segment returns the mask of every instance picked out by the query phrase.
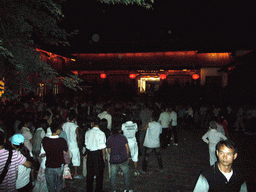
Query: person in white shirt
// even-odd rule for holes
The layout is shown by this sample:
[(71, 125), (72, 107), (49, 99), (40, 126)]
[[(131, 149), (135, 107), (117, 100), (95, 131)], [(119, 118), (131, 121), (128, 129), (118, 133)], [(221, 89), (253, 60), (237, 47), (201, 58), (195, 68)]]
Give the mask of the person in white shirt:
[(45, 137), (47, 128), (49, 127), (49, 125), (45, 119), (41, 119), (39, 122), (39, 128), (37, 128), (34, 135), (33, 140), (32, 152), (35, 160), (37, 161), (41, 150), (41, 143), (43, 138)]
[(19, 125), (19, 127), (22, 126), (21, 131), (20, 129), (20, 133), (24, 136), (25, 139), (24, 144), (30, 152), (32, 152), (33, 136), (29, 128), (28, 127), (30, 121), (27, 119), (26, 118), (22, 124), (22, 121)]
[(80, 179), (84, 176), (81, 175), (78, 175), (78, 168), (80, 165), (80, 153), (79, 149), (78, 144), (80, 140), (79, 129), (78, 125), (74, 123), (76, 120), (76, 114), (72, 113), (69, 114), (69, 119), (70, 121), (63, 124), (62, 129), (66, 132), (67, 136), (67, 141), (69, 149), (70, 157), (72, 161), (72, 163), (75, 169), (74, 176), (72, 176), (76, 179)]
[(108, 104), (105, 104), (103, 107), (103, 112), (98, 114), (98, 117), (101, 119), (107, 119), (108, 123), (107, 129), (108, 128), (110, 130), (111, 130), (112, 122), (112, 115), (108, 113), (108, 108), (109, 108)]
[(222, 125), (218, 123), (219, 119), (217, 117), (213, 117), (212, 120), (213, 121), (216, 123), (217, 128), (216, 128), (218, 132), (222, 133), (223, 135), (227, 136), (225, 133), (225, 131)]
[(162, 108), (163, 112), (161, 113), (159, 118), (158, 121), (162, 126), (162, 134), (160, 136), (161, 147), (165, 149), (169, 143), (168, 140), (170, 134), (169, 133), (169, 125), (171, 121), (171, 117), (169, 111), (168, 111), (166, 106), (165, 106), (163, 107)]
[(168, 144), (170, 144), (170, 138), (171, 138), (173, 134), (173, 145), (178, 146), (178, 141), (177, 126), (177, 114), (174, 110), (174, 107), (170, 106), (169, 108), (170, 114), (171, 123), (170, 124), (170, 131), (168, 143), (169, 142)]
[(134, 173), (136, 177), (139, 173), (137, 170), (138, 156), (138, 146), (136, 138), (136, 132), (138, 131), (138, 127), (136, 122), (135, 124), (132, 120), (133, 115), (131, 112), (127, 112), (125, 116), (125, 120), (126, 122), (122, 124), (122, 128), (123, 134), (127, 139), (128, 140), (128, 144), (130, 151), (131, 158), (134, 163), (135, 171)]
[(104, 132), (99, 129), (100, 122), (100, 118), (95, 118), (93, 122), (94, 127), (86, 132), (85, 135), (85, 145), (86, 149), (87, 165), (87, 176), (86, 180), (87, 184), (86, 188), (88, 192), (92, 192), (93, 188), (94, 176), (96, 176), (96, 187), (95, 191), (102, 191), (103, 187), (104, 164), (105, 163), (106, 155), (106, 137)]
[(222, 125), (216, 122), (217, 130), (219, 132), (226, 136), (225, 133), (225, 131)]
[(227, 139), (226, 136), (216, 130), (217, 126), (215, 121), (211, 121), (209, 124), (210, 126), (208, 131), (204, 134), (202, 138), (205, 143), (209, 144), (209, 149), (210, 163), (211, 167), (217, 160), (217, 158), (215, 154), (215, 147), (217, 143), (221, 140), (225, 140)]
[(162, 128), (161, 124), (157, 122), (159, 116), (155, 111), (152, 115), (152, 119), (153, 121), (148, 123), (143, 129), (146, 130), (146, 134), (143, 146), (145, 147), (145, 152), (144, 154), (142, 166), (141, 173), (145, 174), (147, 170), (148, 162), (150, 153), (151, 153), (153, 150), (157, 158), (160, 171), (163, 171), (163, 164), (161, 155), (160, 150), (160, 135), (162, 132)]

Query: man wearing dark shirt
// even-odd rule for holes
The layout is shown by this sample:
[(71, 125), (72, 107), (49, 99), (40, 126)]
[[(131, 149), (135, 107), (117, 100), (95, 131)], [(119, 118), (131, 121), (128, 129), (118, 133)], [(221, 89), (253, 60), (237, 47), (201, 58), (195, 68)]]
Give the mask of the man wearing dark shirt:
[(63, 164), (65, 163), (63, 155), (63, 151), (68, 151), (68, 147), (67, 143), (65, 139), (59, 137), (59, 135), (61, 131), (61, 124), (59, 123), (55, 123), (55, 122), (51, 124), (51, 126), (52, 136), (48, 137), (44, 137), (42, 141), (43, 149), (45, 150), (46, 154), (46, 165), (45, 174), (47, 186), (49, 192), (61, 191), (63, 186)]
[(114, 192), (116, 189), (116, 176), (119, 169), (120, 167), (124, 174), (125, 190), (129, 191), (130, 189), (130, 172), (128, 163), (128, 159), (129, 149), (128, 142), (125, 136), (118, 133), (122, 132), (121, 131), (120, 127), (112, 127), (111, 132), (112, 130), (112, 135), (108, 138), (107, 143), (107, 147), (108, 151), (110, 154), (111, 174), (111, 179), (110, 177), (112, 189)]
[(218, 162), (214, 162), (216, 163), (201, 173), (198, 179), (195, 187), (193, 192), (205, 192), (209, 191), (220, 192), (247, 192), (247, 187), (244, 173), (232, 165), (234, 160), (237, 158), (237, 150), (234, 143), (229, 140), (222, 140), (217, 143), (216, 148), (216, 153), (218, 158)]

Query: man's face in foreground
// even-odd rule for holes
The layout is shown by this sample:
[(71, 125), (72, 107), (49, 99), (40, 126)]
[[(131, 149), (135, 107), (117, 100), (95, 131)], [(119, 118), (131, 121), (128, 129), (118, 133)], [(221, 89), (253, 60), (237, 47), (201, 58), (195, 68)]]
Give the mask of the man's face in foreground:
[(217, 149), (217, 154), (219, 161), (219, 163), (223, 166), (231, 166), (233, 162), (234, 159), (236, 159), (237, 155), (238, 154), (234, 152), (234, 149), (229, 148), (224, 145), (222, 145), (219, 149), (218, 151)]

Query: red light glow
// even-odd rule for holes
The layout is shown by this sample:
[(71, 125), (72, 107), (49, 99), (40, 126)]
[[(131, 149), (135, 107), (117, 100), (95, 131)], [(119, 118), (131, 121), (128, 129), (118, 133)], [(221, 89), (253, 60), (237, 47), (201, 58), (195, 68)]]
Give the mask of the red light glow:
[(194, 74), (193, 73), (192, 78), (195, 80), (199, 79), (199, 75), (198, 74)]
[(78, 75), (78, 71), (71, 71), (73, 74)]
[(164, 74), (160, 74), (160, 78), (162, 79), (166, 79), (166, 75)]
[(99, 76), (103, 79), (105, 79), (107, 77), (105, 73), (103, 73)]
[(136, 74), (131, 74), (130, 73), (129, 78), (133, 79), (136, 78)]

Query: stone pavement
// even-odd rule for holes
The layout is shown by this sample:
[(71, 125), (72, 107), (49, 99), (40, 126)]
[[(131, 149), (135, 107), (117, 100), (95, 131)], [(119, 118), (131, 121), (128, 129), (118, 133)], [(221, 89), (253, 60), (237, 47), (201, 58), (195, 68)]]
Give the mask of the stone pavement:
[[(201, 137), (205, 132), (201, 130), (193, 130), (179, 131), (179, 146), (171, 146), (164, 150), (162, 150), (162, 155), (164, 166), (164, 172), (159, 172), (157, 161), (155, 155), (152, 153), (150, 157), (150, 162), (148, 168), (148, 172), (146, 175), (132, 176), (131, 181), (131, 186), (134, 191), (139, 192), (156, 192), (160, 191), (179, 192), (187, 192), (192, 191), (198, 176), (201, 171), (209, 166), (208, 145), (202, 141)], [(248, 176), (248, 183), (247, 183), (249, 191), (256, 191), (256, 157), (256, 147), (255, 143), (256, 135), (250, 136), (245, 135), (242, 133), (235, 132), (231, 134), (231, 138), (238, 146), (238, 157), (235, 161), (235, 165), (237, 165), (242, 169), (247, 172)], [(68, 192), (81, 192), (86, 191), (86, 178), (78, 179), (66, 180), (66, 184), (68, 187), (63, 191)], [(110, 181), (108, 175), (108, 169), (106, 165), (104, 176), (104, 191), (110, 191)], [(118, 177), (118, 186), (121, 192), (124, 185), (123, 176), (119, 175)], [(139, 168), (141, 167), (142, 157), (140, 157), (138, 164)], [(132, 163), (130, 163), (132, 172), (134, 172)]]

